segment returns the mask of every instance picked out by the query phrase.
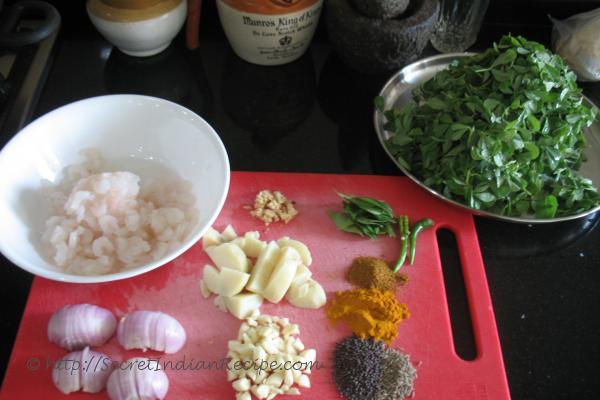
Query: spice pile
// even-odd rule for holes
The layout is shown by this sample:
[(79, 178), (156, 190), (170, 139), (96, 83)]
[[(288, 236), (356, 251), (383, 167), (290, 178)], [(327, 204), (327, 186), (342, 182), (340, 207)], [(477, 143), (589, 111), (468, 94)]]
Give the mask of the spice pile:
[(408, 355), (391, 348), (387, 348), (382, 355), (382, 368), (383, 372), (375, 400), (396, 400), (411, 396), (414, 390), (413, 385), (417, 374), (416, 370), (411, 363)]
[(407, 283), (408, 277), (394, 273), (386, 261), (376, 257), (355, 257), (346, 275), (346, 280), (362, 288), (338, 292), (326, 311), (328, 318), (335, 322), (342, 319), (355, 335), (338, 342), (334, 354), (334, 379), (341, 396), (348, 400), (396, 400), (411, 396), (414, 390), (413, 385), (417, 372), (410, 362), (408, 355), (386, 346), (384, 342), (390, 343), (397, 337), (397, 325), (410, 316), (407, 307), (397, 301), (393, 291), (397, 285)]
[(341, 395), (348, 400), (391, 400), (402, 399), (411, 395), (414, 390), (413, 386), (416, 375), (416, 371), (410, 362), (409, 356), (392, 348), (388, 348), (380, 341), (375, 341), (371, 339), (364, 340), (352, 335), (337, 343), (334, 353), (334, 377), (336, 385)]
[(407, 307), (397, 301), (393, 292), (376, 289), (354, 289), (342, 292), (338, 292), (326, 311), (328, 318), (334, 322), (341, 320), (351, 329), (354, 334), (361, 338), (371, 338), (388, 342), (393, 341), (397, 335), (397, 325), (403, 320), (410, 316)]
[(269, 190), (262, 190), (257, 194), (254, 202), (254, 206), (247, 206), (246, 209), (250, 210), (250, 214), (254, 217), (259, 219), (268, 225), (273, 222), (283, 221), (286, 224), (292, 220), (298, 213), (293, 202), (287, 199), (282, 192), (277, 191), (273, 192)]
[(407, 283), (408, 277), (403, 274), (394, 274), (392, 270), (388, 265), (386, 261), (376, 257), (362, 256), (354, 259), (350, 267), (346, 276), (347, 281), (363, 288), (370, 289), (377, 289), (384, 291), (393, 290), (398, 285), (403, 285)]
[(351, 336), (337, 343), (334, 354), (334, 378), (339, 391), (342, 396), (348, 400), (359, 399), (368, 399), (372, 398), (376, 391), (382, 376), (382, 357), (384, 346), (383, 342), (370, 339), (366, 340), (361, 339), (355, 336)]

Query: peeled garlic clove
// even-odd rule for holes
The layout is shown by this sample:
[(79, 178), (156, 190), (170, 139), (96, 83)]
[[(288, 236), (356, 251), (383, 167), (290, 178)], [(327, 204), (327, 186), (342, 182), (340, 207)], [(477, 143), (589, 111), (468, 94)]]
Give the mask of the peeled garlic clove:
[(52, 373), (52, 378), (54, 383), (58, 390), (65, 394), (76, 392), (81, 390), (88, 393), (98, 393), (104, 389), (112, 369), (111, 359), (104, 354), (92, 351), (86, 346), (83, 351), (72, 352), (68, 354), (55, 364)]
[(48, 337), (49, 341), (58, 345), (69, 351), (74, 350), (81, 349), (87, 346), (95, 347), (100, 346), (110, 339), (114, 333), (117, 325), (116, 319), (111, 312), (103, 308), (89, 304), (78, 304), (76, 305), (66, 305), (55, 312), (50, 319), (48, 326)]
[(107, 388), (109, 399), (114, 400), (132, 400), (136, 399), (151, 400), (161, 400), (165, 398), (169, 387), (169, 381), (167, 375), (159, 367), (157, 360), (150, 360), (146, 358), (132, 358), (123, 363), (121, 367), (114, 370), (108, 379)]
[(174, 318), (164, 313), (156, 311), (134, 311), (121, 319), (117, 331), (117, 338), (119, 343), (127, 350), (134, 349), (150, 349), (167, 353), (175, 353), (183, 347), (186, 341), (186, 332), (180, 323)]

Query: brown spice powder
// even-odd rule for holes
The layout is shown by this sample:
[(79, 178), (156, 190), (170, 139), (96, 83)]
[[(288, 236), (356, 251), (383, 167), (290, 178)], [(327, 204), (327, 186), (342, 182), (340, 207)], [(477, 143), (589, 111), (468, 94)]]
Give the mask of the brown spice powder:
[(394, 274), (386, 261), (377, 257), (363, 256), (354, 259), (347, 273), (346, 278), (349, 282), (363, 288), (372, 289), (378, 289), (383, 291), (392, 290), (398, 285), (402, 285), (408, 283), (408, 277), (403, 274)]

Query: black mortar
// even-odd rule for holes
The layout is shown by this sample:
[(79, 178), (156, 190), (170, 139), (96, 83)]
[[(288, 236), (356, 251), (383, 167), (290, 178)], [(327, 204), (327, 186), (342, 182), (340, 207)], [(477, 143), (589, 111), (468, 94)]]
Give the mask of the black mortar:
[(412, 0), (407, 10), (402, 16), (387, 20), (368, 18), (359, 13), (348, 0), (329, 0), (326, 9), (327, 26), (330, 39), (336, 51), (344, 63), (358, 71), (369, 74), (385, 73), (397, 70), (401, 67), (416, 60), (420, 55), (430, 38), (439, 12), (438, 0)]
[(394, 18), (401, 15), (407, 8), (409, 4), (409, 0), (352, 0), (354, 7), (365, 16), (373, 18), (386, 19)]

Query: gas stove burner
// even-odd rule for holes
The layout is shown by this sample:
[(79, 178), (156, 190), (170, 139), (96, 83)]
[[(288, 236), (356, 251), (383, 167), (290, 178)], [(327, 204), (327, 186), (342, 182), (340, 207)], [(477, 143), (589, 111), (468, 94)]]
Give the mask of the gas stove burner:
[[(0, 48), (15, 48), (38, 43), (45, 39), (58, 30), (60, 23), (60, 16), (57, 10), (51, 5), (42, 1), (29, 0), (18, 2), (2, 12), (0, 16)], [(34, 29), (22, 29), (20, 22), (29, 20), (40, 21)], [(2, 10), (2, 0), (0, 0), (0, 10)]]
[(0, 0), (0, 148), (4, 145), (9, 139), (29, 121), (46, 77), (60, 24), (60, 15), (53, 6), (44, 2), (31, 0), (18, 2), (5, 9), (1, 9), (4, 1)]

